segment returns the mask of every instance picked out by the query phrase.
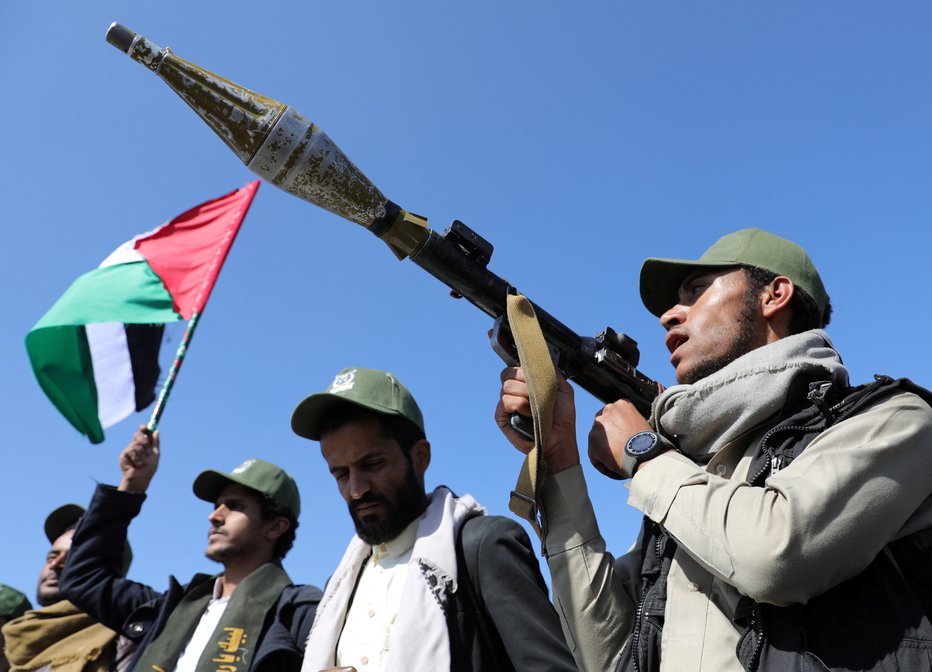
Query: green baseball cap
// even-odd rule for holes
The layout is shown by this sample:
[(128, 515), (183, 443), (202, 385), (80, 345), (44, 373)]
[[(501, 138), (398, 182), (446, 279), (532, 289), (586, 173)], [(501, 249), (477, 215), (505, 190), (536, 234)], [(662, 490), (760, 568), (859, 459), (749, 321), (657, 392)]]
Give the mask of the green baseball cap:
[[(54, 543), (62, 534), (74, 528), (85, 512), (84, 507), (73, 503), (63, 505), (51, 512), (47, 517), (44, 524), (45, 535), (50, 543)], [(131, 564), (133, 556), (130, 544), (127, 540), (124, 545), (122, 570), (125, 575)]]
[(193, 484), (193, 491), (198, 498), (215, 504), (222, 489), (231, 483), (243, 486), (268, 496), (291, 511), (297, 519), (300, 513), (300, 495), (294, 479), (285, 471), (276, 465), (257, 458), (249, 458), (229, 473), (225, 473), (213, 470), (207, 470), (198, 475)]
[(17, 618), (33, 607), (25, 594), (11, 587), (4, 584), (0, 584), (0, 619), (4, 619), (7, 621)]
[(697, 260), (649, 258), (643, 264), (640, 275), (640, 292), (642, 301), (649, 311), (658, 317), (678, 303), (680, 286), (687, 276), (699, 269), (727, 268), (737, 266), (754, 266), (789, 278), (794, 284), (813, 298), (823, 315), (829, 303), (829, 297), (815, 265), (803, 248), (793, 242), (757, 228), (748, 228), (731, 233), (722, 237)]
[(389, 372), (350, 366), (339, 372), (326, 391), (310, 395), (300, 402), (293, 413), (291, 423), (293, 431), (300, 436), (314, 440), (320, 440), (320, 426), (322, 421), (333, 408), (348, 403), (382, 414), (403, 417), (425, 434), (423, 416), (414, 398), (405, 386)]

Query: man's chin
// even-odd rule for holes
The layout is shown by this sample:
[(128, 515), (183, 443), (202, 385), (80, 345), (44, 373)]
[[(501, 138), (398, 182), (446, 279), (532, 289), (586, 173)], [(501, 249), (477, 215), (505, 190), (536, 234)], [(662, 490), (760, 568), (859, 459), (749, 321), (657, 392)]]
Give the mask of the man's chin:
[(209, 559), (221, 563), (235, 555), (235, 549), (228, 546), (210, 544), (205, 551), (205, 556)]
[(407, 524), (400, 524), (394, 521), (379, 520), (374, 523), (366, 523), (354, 517), (354, 523), (357, 535), (366, 543), (373, 546), (388, 542), (394, 539), (401, 534)]
[(64, 599), (59, 590), (55, 589), (54, 591), (50, 590), (40, 591), (37, 594), (37, 602), (39, 606), (46, 607), (56, 603)]

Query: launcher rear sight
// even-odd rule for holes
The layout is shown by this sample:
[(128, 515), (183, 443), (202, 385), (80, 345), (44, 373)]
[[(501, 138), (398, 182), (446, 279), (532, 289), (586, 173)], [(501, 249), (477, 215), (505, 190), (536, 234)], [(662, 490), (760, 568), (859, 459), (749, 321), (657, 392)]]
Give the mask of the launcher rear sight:
[[(649, 415), (652, 402), (659, 390), (659, 385), (636, 369), (639, 356), (637, 342), (609, 327), (595, 337), (582, 337), (532, 301), (535, 314), (555, 365), (565, 376), (606, 404), (624, 398), (632, 402), (644, 417)], [(507, 295), (516, 293), (514, 286), (487, 268), (494, 249), (491, 243), (458, 219), (441, 235), (425, 227), (427, 238), (410, 256), (411, 261), (422, 268), (449, 287), (453, 297), (464, 298), (494, 319), (491, 347), (509, 366), (517, 365), (518, 357), (507, 323)]]

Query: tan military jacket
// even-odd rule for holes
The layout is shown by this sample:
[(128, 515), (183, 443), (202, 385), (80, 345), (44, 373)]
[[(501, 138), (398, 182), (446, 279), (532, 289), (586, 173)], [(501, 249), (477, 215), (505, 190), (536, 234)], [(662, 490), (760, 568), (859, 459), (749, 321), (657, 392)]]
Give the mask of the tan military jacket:
[[(761, 489), (746, 484), (748, 465), (763, 432), (752, 432), (725, 446), (703, 467), (672, 451), (650, 461), (630, 482), (628, 503), (662, 526), (679, 542), (668, 580), (668, 599), (661, 648), (662, 671), (675, 672), (739, 672), (735, 649), (741, 632), (731, 621), (740, 595), (776, 605), (803, 603), (862, 571), (889, 541), (917, 532), (932, 545), (932, 409), (916, 395), (901, 392), (826, 430), (787, 468), (772, 475)], [(541, 495), (548, 522), (546, 546), (555, 597), (567, 636), (581, 670), (604, 672), (613, 670), (631, 633), (639, 597), (640, 554), (638, 547), (616, 560), (605, 548), (579, 466), (545, 479)]]

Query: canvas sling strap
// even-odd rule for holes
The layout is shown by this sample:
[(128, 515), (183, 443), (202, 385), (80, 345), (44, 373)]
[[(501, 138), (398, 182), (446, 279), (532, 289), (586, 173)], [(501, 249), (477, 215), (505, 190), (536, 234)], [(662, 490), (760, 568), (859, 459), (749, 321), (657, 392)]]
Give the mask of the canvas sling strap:
[(554, 403), (556, 396), (556, 377), (554, 365), (540, 326), (530, 301), (521, 294), (507, 296), (507, 317), (522, 369), (528, 386), (534, 430), (534, 445), (523, 464), (509, 503), (510, 510), (528, 521), (543, 542), (546, 526), (546, 521), (539, 505), (538, 488), (545, 470), (542, 452), (552, 424)]
[[(268, 612), (273, 609), (283, 589), (292, 582), (281, 566), (271, 562), (263, 565), (237, 586), (207, 646), (199, 658), (195, 672), (248, 672), (254, 660), (262, 629)], [(134, 669), (144, 672), (172, 672), (185, 646), (193, 633), (211, 598), (214, 581), (205, 580), (185, 596), (170, 615), (162, 632), (146, 647)]]

